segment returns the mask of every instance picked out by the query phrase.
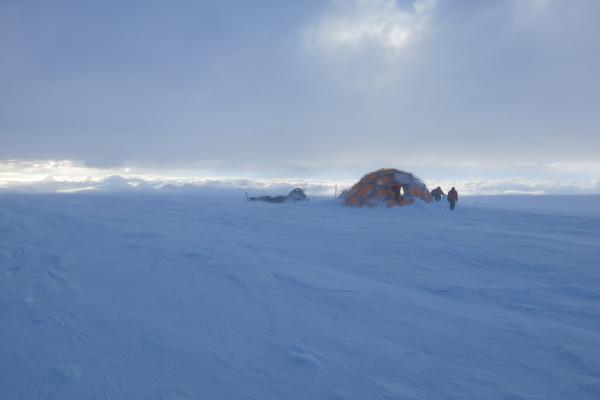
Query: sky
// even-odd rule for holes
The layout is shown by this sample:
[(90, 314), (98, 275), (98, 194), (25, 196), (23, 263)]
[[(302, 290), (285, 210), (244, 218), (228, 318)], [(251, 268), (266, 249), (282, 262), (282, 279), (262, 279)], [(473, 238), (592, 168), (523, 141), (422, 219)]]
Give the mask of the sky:
[(214, 1), (54, 1), (0, 0), (0, 186), (27, 180), (122, 175), (208, 178), (225, 177), (351, 181), (376, 168), (393, 167), (412, 171), (429, 183), (455, 184), (473, 192), (600, 193), (600, 2), (595, 0), (428, 0)]

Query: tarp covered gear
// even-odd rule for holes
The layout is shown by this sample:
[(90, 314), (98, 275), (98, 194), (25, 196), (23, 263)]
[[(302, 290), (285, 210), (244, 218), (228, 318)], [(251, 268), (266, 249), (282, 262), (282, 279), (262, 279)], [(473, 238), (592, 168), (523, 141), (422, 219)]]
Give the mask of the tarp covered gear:
[(288, 201), (304, 201), (308, 199), (303, 189), (295, 188), (286, 196), (281, 195), (277, 196), (269, 196), (251, 197), (247, 198), (251, 201), (263, 201), (271, 203), (282, 203)]
[(298, 188), (294, 188), (287, 196), (287, 200), (296, 201), (301, 201), (308, 200), (308, 199), (303, 189)]
[(383, 203), (388, 207), (408, 205), (414, 203), (417, 198), (428, 203), (433, 200), (425, 183), (413, 174), (395, 169), (381, 169), (366, 175), (357, 183), (348, 190), (341, 193), (340, 197), (344, 202), (345, 205), (357, 207), (367, 206), (370, 207)]

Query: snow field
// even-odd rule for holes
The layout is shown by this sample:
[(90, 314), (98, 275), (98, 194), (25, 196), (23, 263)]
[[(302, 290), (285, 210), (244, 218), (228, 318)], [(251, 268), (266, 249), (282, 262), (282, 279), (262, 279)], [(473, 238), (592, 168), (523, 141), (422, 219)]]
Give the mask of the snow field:
[(290, 205), (241, 202), (243, 193), (215, 194), (140, 194), (0, 195), (0, 388), (3, 399), (561, 399), (600, 399), (600, 213), (590, 212), (594, 197), (574, 200), (586, 213), (562, 212), (555, 199), (540, 197), (540, 212), (520, 205), (517, 197), (505, 208), (497, 198), (461, 199), (455, 212), (448, 211), (446, 203), (391, 209), (350, 209), (325, 198)]

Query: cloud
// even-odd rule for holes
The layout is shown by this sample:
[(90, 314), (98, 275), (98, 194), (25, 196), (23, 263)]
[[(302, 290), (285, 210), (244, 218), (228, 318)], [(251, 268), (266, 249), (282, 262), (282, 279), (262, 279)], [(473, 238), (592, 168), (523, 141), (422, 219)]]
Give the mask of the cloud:
[(586, 176), (591, 176), (600, 177), (600, 161), (584, 160), (580, 161), (561, 161), (549, 163), (546, 166), (546, 168), (554, 173), (561, 174), (574, 174)]
[(600, 179), (577, 180), (557, 179), (527, 179), (520, 177), (510, 177), (499, 179), (482, 179), (478, 178), (464, 179), (449, 181), (437, 181), (429, 185), (434, 187), (438, 185), (447, 188), (454, 186), (464, 195), (499, 195), (522, 194), (532, 195), (565, 194), (577, 195), (588, 194), (596, 194), (600, 193)]
[(92, 168), (78, 162), (63, 160), (0, 160), (0, 193), (68, 193), (91, 192), (105, 193), (126, 192), (190, 192), (211, 189), (227, 190), (278, 191), (284, 192), (296, 187), (305, 188), (311, 195), (320, 195), (333, 193), (337, 183), (330, 180), (293, 178), (248, 178), (204, 175), (200, 172), (169, 170), (159, 172), (142, 168)]
[(555, 0), (528, 0), (524, 2), (518, 2), (520, 3), (524, 3), (524, 5), (528, 7), (532, 10), (539, 11), (551, 6), (554, 1)]
[[(168, 170), (159, 171), (136, 168), (107, 169), (91, 168), (74, 161), (0, 160), (0, 192), (40, 193), (111, 192), (191, 192), (210, 189), (222, 189), (277, 193), (287, 191), (294, 187), (303, 187), (312, 195), (331, 195), (337, 190), (349, 187), (372, 168), (364, 168), (352, 179), (312, 178), (255, 178), (228, 176), (205, 175), (200, 172)], [(441, 186), (446, 189), (454, 185), (463, 195), (545, 194), (600, 194), (600, 177), (594, 174), (562, 174), (567, 170), (571, 171), (591, 170), (597, 172), (599, 165), (593, 161), (582, 162), (518, 163), (517, 168), (506, 165), (487, 165), (465, 161), (443, 177), (436, 178), (436, 171), (452, 169), (452, 165), (429, 163), (424, 164), (412, 163), (407, 169), (416, 172), (430, 187)], [(494, 173), (500, 172), (504, 177), (494, 178), (468, 177), (475, 169), (488, 168)], [(511, 175), (518, 171), (525, 172), (524, 168), (537, 172), (540, 176)]]
[[(332, 0), (312, 2), (241, 2), (234, 8), (227, 2), (184, 2), (175, 7), (167, 3), (141, 9), (133, 3), (106, 7), (104, 2), (71, 2), (59, 9), (43, 2), (4, 2), (13, 12), (0, 12), (3, 47), (11, 50), (0, 70), (11, 72), (0, 75), (0, 158), (77, 159), (104, 170), (112, 166), (113, 175), (129, 175), (120, 166), (141, 164), (158, 169), (178, 162), (182, 169), (209, 168), (205, 176), (281, 177), (329, 174), (336, 167), (339, 176), (354, 177), (374, 167), (399, 166), (410, 156), (420, 163), (413, 171), (421, 174), (422, 160), (448, 160), (451, 167), (469, 159), (485, 165), (465, 164), (460, 175), (441, 165), (422, 175), (448, 179), (473, 173), (489, 178), (483, 169), (496, 161), (599, 159), (600, 137), (597, 133), (600, 98), (600, 49), (598, 16), (600, 2), (592, 0), (569, 2), (568, 7), (556, 0), (456, 1), (408, 0)], [(347, 172), (339, 165), (364, 161), (370, 165)], [(141, 18), (114, 18), (114, 15), (141, 14)], [(528, 172), (539, 166), (523, 166)], [(80, 18), (89, 14), (100, 18)]]
[(338, 0), (314, 23), (308, 27), (305, 34), (309, 47), (331, 53), (345, 49), (351, 50), (374, 46), (395, 52), (398, 52), (416, 40), (428, 27), (430, 16), (435, 6), (435, 0), (417, 0), (412, 3), (410, 8), (403, 8), (394, 0), (352, 0), (342, 1)]

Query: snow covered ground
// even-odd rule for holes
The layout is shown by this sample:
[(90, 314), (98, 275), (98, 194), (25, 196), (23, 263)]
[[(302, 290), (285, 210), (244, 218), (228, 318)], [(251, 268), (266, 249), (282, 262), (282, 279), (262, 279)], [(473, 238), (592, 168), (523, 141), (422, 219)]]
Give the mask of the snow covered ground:
[(0, 195), (0, 399), (596, 399), (600, 398), (600, 197), (486, 197), (462, 199), (454, 213), (445, 204), (389, 209), (350, 209), (323, 198), (300, 204), (245, 203), (239, 192), (228, 193)]

